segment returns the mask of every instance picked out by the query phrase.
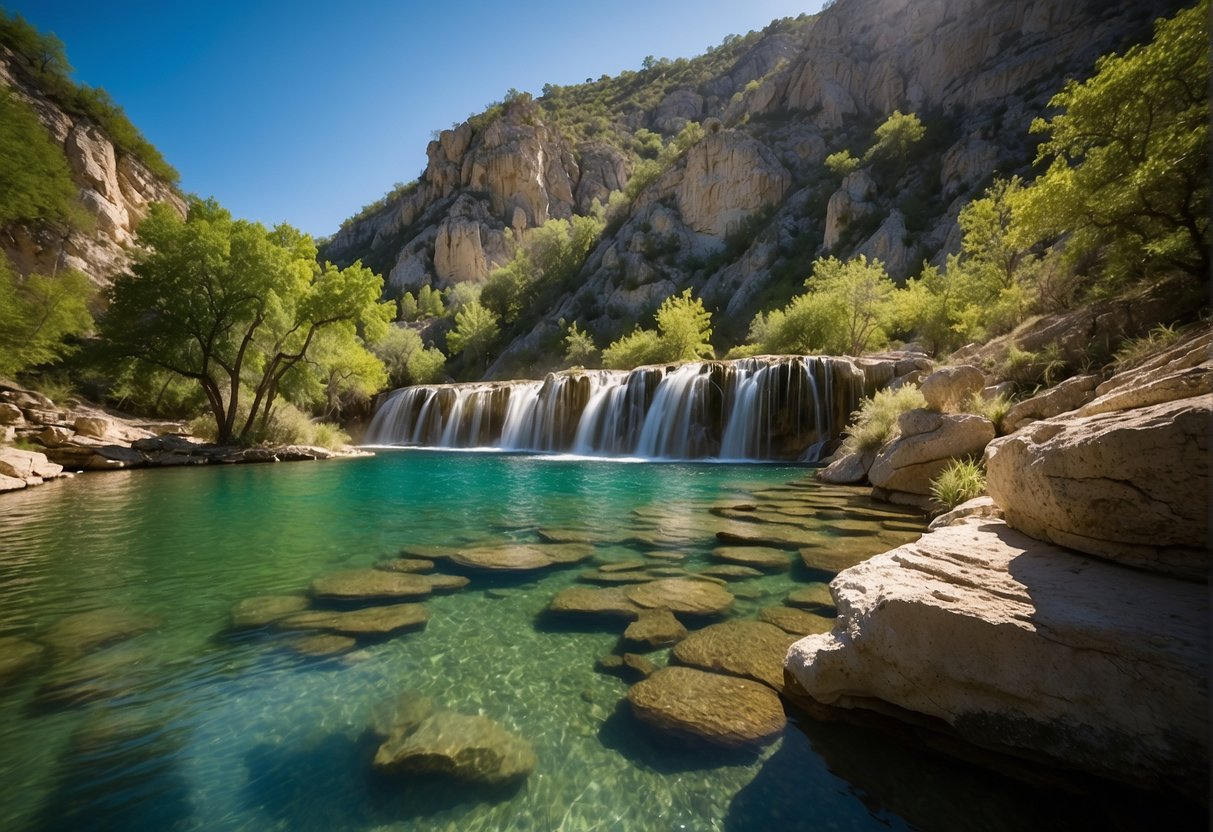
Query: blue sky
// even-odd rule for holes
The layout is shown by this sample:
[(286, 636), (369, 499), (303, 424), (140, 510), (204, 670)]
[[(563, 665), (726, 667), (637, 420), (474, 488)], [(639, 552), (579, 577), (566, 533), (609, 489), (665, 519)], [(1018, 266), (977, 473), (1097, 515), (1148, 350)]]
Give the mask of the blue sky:
[(106, 89), (181, 175), (184, 190), (217, 198), (237, 215), (271, 224), (285, 220), (317, 236), (334, 232), (342, 221), (401, 181), (413, 180), (423, 168), (430, 134), (466, 118), (513, 87), (539, 95), (543, 83), (569, 84), (638, 67), (645, 56), (690, 58), (731, 34), (764, 27), (771, 19), (818, 11), (822, 0), (617, 0), (613, 2), (390, 2), (383, 0), (238, 2), (234, 0), (3, 0), (3, 6), (64, 40), (77, 81)]

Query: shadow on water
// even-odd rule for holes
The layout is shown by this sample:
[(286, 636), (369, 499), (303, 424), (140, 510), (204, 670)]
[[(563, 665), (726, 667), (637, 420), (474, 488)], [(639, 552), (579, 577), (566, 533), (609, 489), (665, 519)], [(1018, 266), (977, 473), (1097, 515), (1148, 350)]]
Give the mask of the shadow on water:
[(356, 737), (343, 734), (329, 734), (309, 744), (288, 746), (260, 744), (245, 754), (247, 782), (242, 796), (247, 807), (292, 830), (326, 830), (356, 825), (387, 824), (449, 812), (465, 807), (502, 802), (516, 796), (523, 784), (489, 787), (457, 782), (435, 775), (383, 775), (375, 772), (370, 764), (381, 741), (368, 732)]
[(753, 764), (761, 751), (757, 748), (732, 750), (714, 747), (703, 743), (683, 742), (655, 733), (634, 716), (626, 698), (617, 703), (615, 711), (599, 726), (598, 737), (602, 745), (619, 753), (638, 766), (642, 766), (661, 774), (674, 774), (718, 768), (724, 766)]
[[(888, 825), (897, 819), (920, 829), (942, 832), (969, 832), (974, 829), (1004, 832), (1059, 830), (1203, 829), (1204, 818), (1199, 807), (1178, 805), (1169, 799), (1090, 779), (1058, 775), (1056, 781), (1048, 770), (1034, 771), (1035, 782), (1022, 782), (929, 747), (910, 733), (895, 735), (863, 725), (802, 719), (790, 725), (780, 749), (766, 761), (757, 776), (734, 797), (723, 827), (731, 832), (770, 828), (788, 832), (819, 829), (823, 819), (841, 817), (855, 810), (856, 800), (866, 811), (869, 819)], [(812, 768), (823, 769), (818, 776), (807, 776)], [(817, 794), (805, 791), (815, 786)]]
[(65, 830), (166, 830), (182, 824), (192, 816), (188, 782), (178, 769), (177, 757), (184, 743), (175, 731), (146, 717), (128, 712), (97, 709), (88, 715), (74, 733), (60, 761), (57, 785), (45, 800), (32, 828), (41, 832)]

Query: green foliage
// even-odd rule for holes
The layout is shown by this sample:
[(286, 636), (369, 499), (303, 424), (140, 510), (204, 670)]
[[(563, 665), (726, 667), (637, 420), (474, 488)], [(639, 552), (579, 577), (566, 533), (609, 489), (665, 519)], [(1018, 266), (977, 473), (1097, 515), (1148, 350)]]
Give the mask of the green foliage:
[(711, 343), (711, 315), (703, 305), (702, 300), (691, 296), (691, 292), (688, 288), (680, 294), (666, 298), (655, 314), (657, 330), (644, 330), (637, 327), (633, 332), (618, 339), (603, 351), (603, 366), (614, 369), (629, 369), (646, 364), (693, 360), (712, 357), (714, 353)]
[(602, 353), (603, 366), (610, 369), (630, 369), (643, 365), (659, 363), (664, 360), (661, 341), (656, 331), (637, 328), (633, 332), (618, 339), (610, 344)]
[(879, 260), (869, 261), (861, 255), (845, 262), (833, 257), (819, 259), (814, 263), (812, 276), (806, 281), (807, 292), (796, 297), (784, 308), (756, 318), (751, 326), (750, 341), (761, 345), (763, 352), (775, 354), (790, 353), (859, 354), (883, 346), (887, 341), (887, 330), (895, 321), (899, 308), (895, 287)]
[(4, 256), (0, 252), (0, 375), (12, 376), (29, 368), (57, 361), (72, 350), (66, 339), (89, 330), (94, 324), (87, 305), (94, 291), (87, 277), (80, 272), (68, 270), (51, 277), (34, 274), (22, 278), (13, 271)]
[[(249, 436), (249, 443), (276, 445), (299, 445), (318, 446), (336, 450), (350, 444), (350, 437), (336, 425), (311, 419), (306, 413), (288, 402), (279, 399), (263, 419), (258, 421), (255, 429)], [(189, 427), (190, 433), (209, 442), (222, 442), (213, 420), (204, 415), (191, 421)], [(247, 408), (243, 405), (239, 415), (241, 422), (247, 418)]]
[(861, 165), (861, 160), (851, 155), (850, 150), (844, 149), (826, 157), (824, 164), (831, 172), (840, 177), (844, 177), (850, 173), (854, 172)]
[(898, 417), (903, 413), (926, 406), (925, 399), (917, 387), (906, 385), (895, 390), (885, 389), (876, 392), (873, 396), (862, 401), (846, 430), (847, 435), (843, 447), (849, 452), (874, 452), (896, 435)]
[(6, 89), (0, 87), (0, 227), (12, 222), (69, 220), (74, 212), (76, 192), (62, 149), (54, 143), (30, 106)]
[(391, 304), (379, 302), (383, 280), (358, 263), (344, 269), (318, 263), (312, 238), (284, 224), (269, 230), (259, 224), (234, 219), (214, 201), (192, 200), (186, 220), (164, 205), (154, 205), (140, 226), (135, 266), (115, 281), (101, 328), (114, 361), (147, 363), (192, 381), (202, 387), (219, 442), (248, 442), (264, 427), (280, 393), (307, 401), (320, 378), (327, 384), (334, 355), (346, 360), (364, 350), (359, 337), (372, 341), (381, 337), (393, 312)]
[(664, 361), (687, 361), (712, 357), (713, 351), (710, 341), (712, 332), (711, 315), (705, 308), (701, 299), (692, 297), (690, 289), (686, 289), (679, 295), (666, 298), (655, 314)]
[(417, 306), (417, 320), (424, 320), (428, 318), (442, 317), (446, 313), (446, 309), (441, 291), (434, 288), (427, 283), (419, 289), (416, 302)]
[(475, 300), (463, 305), (455, 315), (455, 328), (447, 335), (447, 345), (451, 354), (465, 353), (472, 362), (477, 362), (486, 356), (490, 346), (499, 333), (498, 319), (494, 313)]
[(895, 110), (874, 132), (875, 143), (865, 154), (865, 162), (881, 158), (892, 159), (904, 163), (912, 146), (923, 139), (926, 130), (915, 113), (903, 114), (899, 110)]
[(1158, 325), (1145, 336), (1129, 339), (1123, 342), (1114, 355), (1114, 362), (1117, 370), (1131, 369), (1143, 363), (1154, 355), (1175, 344), (1183, 333), (1178, 327), (1166, 325)]
[(512, 323), (526, 306), (534, 285), (536, 269), (531, 257), (524, 248), (518, 247), (511, 260), (504, 266), (494, 269), (490, 274), (482, 289), (480, 299), (481, 303), (507, 324)]
[(964, 407), (966, 412), (982, 416), (992, 422), (998, 435), (1002, 435), (1004, 431), (1004, 420), (1015, 403), (1013, 399), (1003, 394), (988, 398), (984, 397), (980, 392), (975, 392)]
[(415, 321), (419, 319), (420, 309), (416, 296), (411, 292), (405, 291), (398, 300), (400, 319), (406, 321)]
[(1036, 161), (1050, 165), (1034, 184), (1022, 206), (1020, 221), (1028, 240), (1068, 235), (1067, 248), (1071, 258), (1101, 252), (1108, 280), (1119, 284), (1150, 275), (1177, 273), (1205, 282), (1210, 271), (1209, 248), (1209, 1), (1203, 0), (1170, 19), (1156, 22), (1154, 41), (1098, 60), (1096, 74), (1084, 83), (1072, 81), (1049, 103), (1063, 112), (1033, 122), (1032, 132), (1046, 135)]
[(0, 43), (12, 50), (22, 61), (22, 69), (31, 76), (37, 87), (70, 114), (87, 118), (101, 127), (118, 150), (130, 154), (144, 164), (153, 174), (174, 185), (179, 179), (179, 173), (164, 160), (160, 153), (134, 126), (124, 112), (103, 89), (76, 84), (69, 78), (72, 70), (66, 59), (62, 42), (53, 35), (40, 33), (19, 15), (10, 15), (0, 8)]
[(968, 460), (954, 460), (931, 482), (930, 489), (933, 498), (946, 512), (961, 504), (984, 494), (986, 489), (986, 480), (984, 472), (978, 463)]
[(1038, 351), (1024, 350), (1012, 344), (1009, 348), (998, 372), (999, 377), (1014, 382), (1019, 389), (1031, 389), (1042, 386), (1051, 386), (1064, 378), (1069, 370), (1067, 362), (1062, 358), (1060, 348), (1056, 343), (1047, 345)]
[(398, 387), (439, 382), (444, 375), (446, 356), (436, 347), (425, 347), (420, 334), (414, 330), (405, 327), (393, 326), (388, 328), (383, 337), (369, 346), (385, 365), (392, 387)]
[(483, 286), (467, 281), (455, 283), (441, 294), (445, 301), (448, 315), (453, 315), (464, 308), (474, 303), (479, 303)]
[(587, 333), (579, 329), (576, 320), (569, 327), (564, 338), (566, 363), (570, 366), (576, 366), (589, 367), (593, 366), (598, 355), (598, 350), (592, 337)]

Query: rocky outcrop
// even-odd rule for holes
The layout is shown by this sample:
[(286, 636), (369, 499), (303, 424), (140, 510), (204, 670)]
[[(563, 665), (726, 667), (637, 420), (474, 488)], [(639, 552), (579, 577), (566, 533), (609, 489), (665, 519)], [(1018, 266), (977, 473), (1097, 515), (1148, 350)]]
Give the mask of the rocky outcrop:
[(1009, 410), (1003, 420), (1003, 426), (1008, 431), (1014, 431), (1030, 422), (1048, 418), (1077, 409), (1095, 397), (1095, 390), (1100, 378), (1095, 375), (1079, 375), (1066, 380), (1033, 397), (1017, 403)]
[(154, 201), (170, 204), (184, 216), (185, 202), (172, 185), (157, 178), (137, 159), (116, 149), (110, 137), (91, 121), (66, 112), (34, 84), (21, 67), (21, 61), (5, 48), (0, 46), (0, 83), (31, 105), (53, 140), (62, 147), (71, 176), (78, 188), (79, 202), (92, 220), (92, 228), (65, 231), (33, 226), (10, 228), (2, 248), (19, 272), (50, 274), (66, 268), (80, 270), (102, 287), (130, 266), (130, 251), (136, 229)]
[(989, 419), (971, 414), (942, 414), (928, 409), (915, 409), (902, 414), (898, 420), (899, 435), (881, 448), (867, 476), (874, 487), (884, 491), (924, 497), (930, 494), (930, 483), (952, 460), (981, 454), (996, 432)]
[(1082, 556), (1026, 536), (997, 521), (970, 518), (841, 572), (831, 585), (839, 616), (833, 632), (804, 638), (791, 648), (787, 662), (790, 692), (835, 707), (873, 709), (946, 727), (976, 744), (1022, 756), (1035, 755), (1056, 764), (1197, 796), (1208, 786), (1209, 605), (1205, 587)]
[(1037, 422), (991, 444), (985, 455), (989, 490), (1012, 526), (1032, 536), (1120, 562), (1199, 580), (1207, 580), (1209, 565), (1209, 459), (1213, 396), (1204, 395), (1127, 410)]
[(875, 184), (869, 174), (862, 169), (849, 174), (844, 178), (840, 187), (831, 196), (827, 204), (824, 229), (823, 247), (827, 250), (833, 249), (840, 241), (843, 231), (853, 222), (877, 210), (875, 204), (871, 201), (875, 193)]
[(739, 228), (748, 217), (781, 201), (790, 183), (790, 176), (770, 150), (754, 140), (733, 131), (723, 131), (708, 136), (688, 151), (681, 183), (676, 192), (677, 205), (683, 221), (694, 231), (722, 239)]

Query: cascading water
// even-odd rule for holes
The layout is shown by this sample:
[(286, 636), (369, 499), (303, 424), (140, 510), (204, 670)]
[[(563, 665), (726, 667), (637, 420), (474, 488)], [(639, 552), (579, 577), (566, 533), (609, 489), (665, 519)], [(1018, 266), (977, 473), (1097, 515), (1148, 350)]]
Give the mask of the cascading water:
[(397, 444), (454, 448), (488, 447), (516, 451), (569, 452), (583, 455), (626, 456), (667, 459), (717, 459), (734, 460), (793, 459), (816, 461), (826, 447), (839, 436), (849, 414), (868, 391), (864, 372), (847, 358), (783, 356), (644, 367), (629, 372), (602, 370), (550, 374), (543, 380), (408, 387), (392, 392), (376, 411), (364, 441), (373, 445)]

